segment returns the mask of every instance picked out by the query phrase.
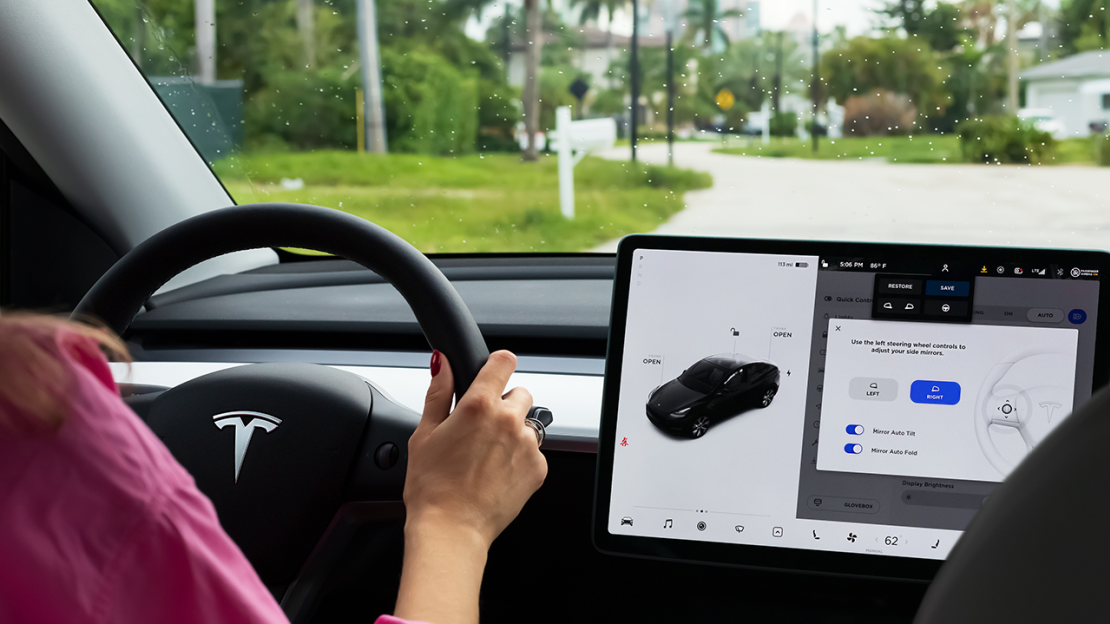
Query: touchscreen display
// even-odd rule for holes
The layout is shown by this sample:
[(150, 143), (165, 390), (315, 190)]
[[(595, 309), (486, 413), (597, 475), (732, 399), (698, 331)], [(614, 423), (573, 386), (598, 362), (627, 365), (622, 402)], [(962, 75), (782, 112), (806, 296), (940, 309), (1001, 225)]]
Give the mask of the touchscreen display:
[(614, 535), (941, 560), (993, 490), (1038, 443), (1092, 392), (1099, 294), (1098, 268), (1047, 263), (1027, 265), (1006, 261), (1003, 250), (985, 250), (978, 260), (945, 261), (912, 254), (899, 258), (633, 249), (629, 279), (616, 288), (627, 289), (608, 512), (606, 531)]

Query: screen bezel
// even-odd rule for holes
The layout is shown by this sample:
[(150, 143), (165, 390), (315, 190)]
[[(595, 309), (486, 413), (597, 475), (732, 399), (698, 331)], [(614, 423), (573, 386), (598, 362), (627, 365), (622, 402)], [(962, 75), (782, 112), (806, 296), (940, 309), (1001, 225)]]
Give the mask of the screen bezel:
[[(614, 535), (608, 532), (620, 382), (633, 255), (640, 249), (833, 257), (892, 258), (906, 257), (977, 263), (987, 257), (1008, 264), (1062, 264), (1097, 269), (1100, 279), (1105, 267), (1110, 267), (1110, 253), (1097, 251), (967, 246), (721, 238), (649, 235), (629, 235), (618, 245), (598, 444), (592, 535), (595, 548), (608, 554), (775, 570), (927, 581), (933, 578), (944, 561), (895, 556), (842, 553), (792, 548), (707, 542), (640, 536)], [(1105, 385), (1110, 378), (1110, 330), (1102, 322), (1096, 330), (1092, 383), (1092, 394)], [(1110, 302), (1110, 288), (1100, 288), (1098, 296), (1099, 311), (1105, 310)]]

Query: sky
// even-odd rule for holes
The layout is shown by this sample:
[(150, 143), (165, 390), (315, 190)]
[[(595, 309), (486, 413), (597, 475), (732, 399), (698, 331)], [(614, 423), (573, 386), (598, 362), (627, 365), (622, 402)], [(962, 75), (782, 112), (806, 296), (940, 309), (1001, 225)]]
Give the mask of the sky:
[[(884, 6), (885, 0), (817, 0), (818, 28), (820, 32), (827, 33), (842, 25), (846, 28), (848, 36), (866, 35), (876, 23), (875, 9)], [(782, 30), (799, 12), (809, 18), (813, 15), (814, 5), (813, 0), (761, 0), (760, 13), (761, 28), (765, 30)], [(479, 40), (483, 39), (491, 21), (503, 11), (499, 2), (495, 2), (485, 11), (482, 20), (471, 18), (466, 28), (468, 35)], [(619, 14), (614, 22), (613, 32), (621, 34), (631, 34), (631, 16)], [(737, 0), (719, 0), (723, 9), (736, 6)], [(1045, 0), (1045, 4), (1054, 8), (1059, 6), (1059, 0)], [(506, 0), (511, 6), (520, 6), (522, 0)], [(568, 0), (552, 0), (558, 5), (565, 4)], [(645, 5), (653, 0), (639, 0)], [(667, 0), (654, 0), (660, 2)]]
[[(845, 25), (849, 35), (863, 34), (868, 31), (875, 21), (874, 9), (884, 5), (881, 0), (818, 0), (818, 29), (822, 32), (831, 32), (836, 26)], [(782, 30), (796, 14), (802, 13), (809, 17), (813, 15), (813, 2), (809, 0), (762, 0), (761, 5), (761, 28), (765, 30)]]
[[(821, 32), (831, 32), (836, 26), (844, 25), (847, 29), (849, 36), (863, 34), (869, 31), (875, 21), (874, 8), (884, 5), (883, 0), (818, 0), (818, 27)], [(760, 13), (761, 28), (765, 30), (779, 30), (785, 27), (796, 14), (801, 13), (810, 18), (813, 13), (813, 0), (761, 0)], [(499, 2), (492, 3), (484, 13), (482, 20), (471, 19), (467, 26), (467, 32), (472, 38), (483, 39), (491, 20), (501, 14), (503, 10)], [(630, 15), (618, 15), (613, 28), (614, 33), (628, 34), (623, 31), (631, 31)], [(736, 5), (736, 0), (719, 0), (723, 9), (731, 8)], [(507, 0), (511, 6), (521, 5), (521, 0)], [(564, 3), (559, 0), (554, 0), (560, 4)], [(645, 0), (640, 1), (647, 4)]]

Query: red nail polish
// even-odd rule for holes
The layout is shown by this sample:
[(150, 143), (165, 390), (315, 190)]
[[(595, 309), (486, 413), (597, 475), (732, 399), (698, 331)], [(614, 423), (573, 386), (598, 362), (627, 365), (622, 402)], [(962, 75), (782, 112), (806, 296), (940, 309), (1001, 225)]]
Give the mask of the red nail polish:
[(441, 364), (441, 355), (438, 350), (434, 350), (431, 359), (430, 368), (431, 376), (434, 377), (439, 373)]

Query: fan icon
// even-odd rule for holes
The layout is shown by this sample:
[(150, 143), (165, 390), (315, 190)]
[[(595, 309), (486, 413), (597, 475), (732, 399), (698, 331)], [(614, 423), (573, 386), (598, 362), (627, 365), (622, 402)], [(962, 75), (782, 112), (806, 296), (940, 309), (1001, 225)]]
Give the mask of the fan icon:
[(857, 538), (856, 534), (853, 533), (849, 533), (847, 539), (850, 542), (855, 542)]

